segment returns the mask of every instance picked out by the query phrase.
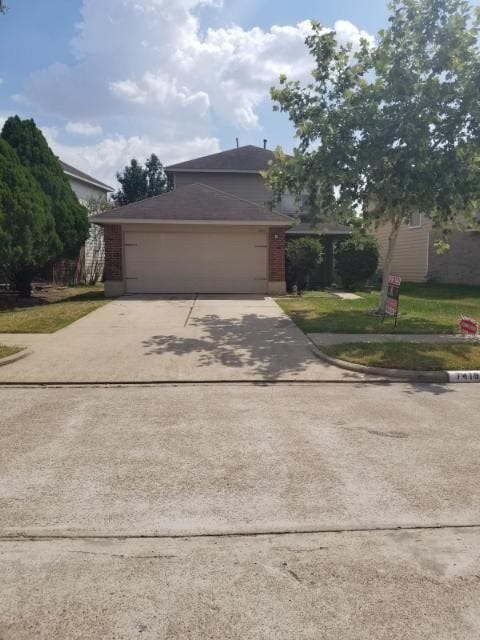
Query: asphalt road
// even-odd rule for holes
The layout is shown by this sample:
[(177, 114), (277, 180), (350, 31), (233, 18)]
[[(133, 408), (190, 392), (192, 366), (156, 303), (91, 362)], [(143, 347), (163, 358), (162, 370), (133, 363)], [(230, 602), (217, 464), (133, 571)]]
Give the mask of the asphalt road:
[(0, 639), (37, 638), (244, 638), (466, 639), (480, 637), (480, 433), (478, 429), (478, 389), (477, 385), (309, 384), (196, 384), (118, 387), (0, 388)]

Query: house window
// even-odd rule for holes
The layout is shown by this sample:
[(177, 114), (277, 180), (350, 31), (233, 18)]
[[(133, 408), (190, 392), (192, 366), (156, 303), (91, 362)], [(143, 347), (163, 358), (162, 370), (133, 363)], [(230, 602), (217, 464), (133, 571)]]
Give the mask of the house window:
[(422, 226), (422, 215), (420, 212), (416, 212), (410, 215), (409, 224), (408, 223), (409, 228), (418, 228)]

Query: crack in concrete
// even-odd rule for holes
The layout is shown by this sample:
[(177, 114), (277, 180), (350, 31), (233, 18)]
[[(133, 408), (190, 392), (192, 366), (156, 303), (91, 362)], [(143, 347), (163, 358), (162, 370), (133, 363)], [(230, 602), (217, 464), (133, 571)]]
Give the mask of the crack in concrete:
[(192, 304), (189, 310), (189, 312), (186, 319), (184, 324), (184, 328), (187, 327), (189, 321), (194, 308), (196, 303), (198, 299), (198, 294), (195, 294), (195, 296), (192, 302)]
[(270, 530), (219, 532), (167, 534), (143, 534), (139, 533), (125, 534), (103, 534), (99, 533), (81, 534), (20, 534), (0, 535), (0, 542), (24, 541), (33, 542), (64, 540), (132, 540), (139, 539), (155, 540), (182, 539), (186, 541), (191, 539), (206, 538), (264, 537), (275, 536), (302, 535), (342, 533), (373, 533), (409, 531), (460, 529), (480, 529), (480, 522), (471, 524), (447, 524), (392, 526), (335, 528), (312, 528), (284, 530)]
[(91, 551), (73, 550), (69, 550), (68, 553), (73, 553), (87, 555), (103, 556), (114, 557), (130, 559), (171, 559), (179, 557), (176, 555), (154, 554), (150, 555), (137, 555), (121, 554), (98, 552)]

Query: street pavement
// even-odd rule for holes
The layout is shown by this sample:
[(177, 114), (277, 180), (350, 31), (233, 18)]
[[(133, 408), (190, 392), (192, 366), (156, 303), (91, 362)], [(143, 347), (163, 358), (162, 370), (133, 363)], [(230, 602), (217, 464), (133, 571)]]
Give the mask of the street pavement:
[(0, 636), (2, 640), (34, 638), (289, 639), (467, 639), (480, 637), (480, 435), (477, 422), (477, 386), (351, 383), (174, 384), (129, 386), (0, 387), (0, 576)]

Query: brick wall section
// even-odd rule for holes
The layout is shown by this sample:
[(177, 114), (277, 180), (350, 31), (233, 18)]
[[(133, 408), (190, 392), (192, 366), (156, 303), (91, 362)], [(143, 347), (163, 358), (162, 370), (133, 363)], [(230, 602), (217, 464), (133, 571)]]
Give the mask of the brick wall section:
[(268, 260), (269, 282), (285, 282), (285, 236), (286, 228), (273, 227), (269, 229), (269, 253)]
[(105, 251), (105, 281), (122, 281), (123, 277), (123, 268), (122, 270), (123, 256), (122, 229), (121, 225), (111, 224), (113, 225), (105, 225), (104, 229)]

